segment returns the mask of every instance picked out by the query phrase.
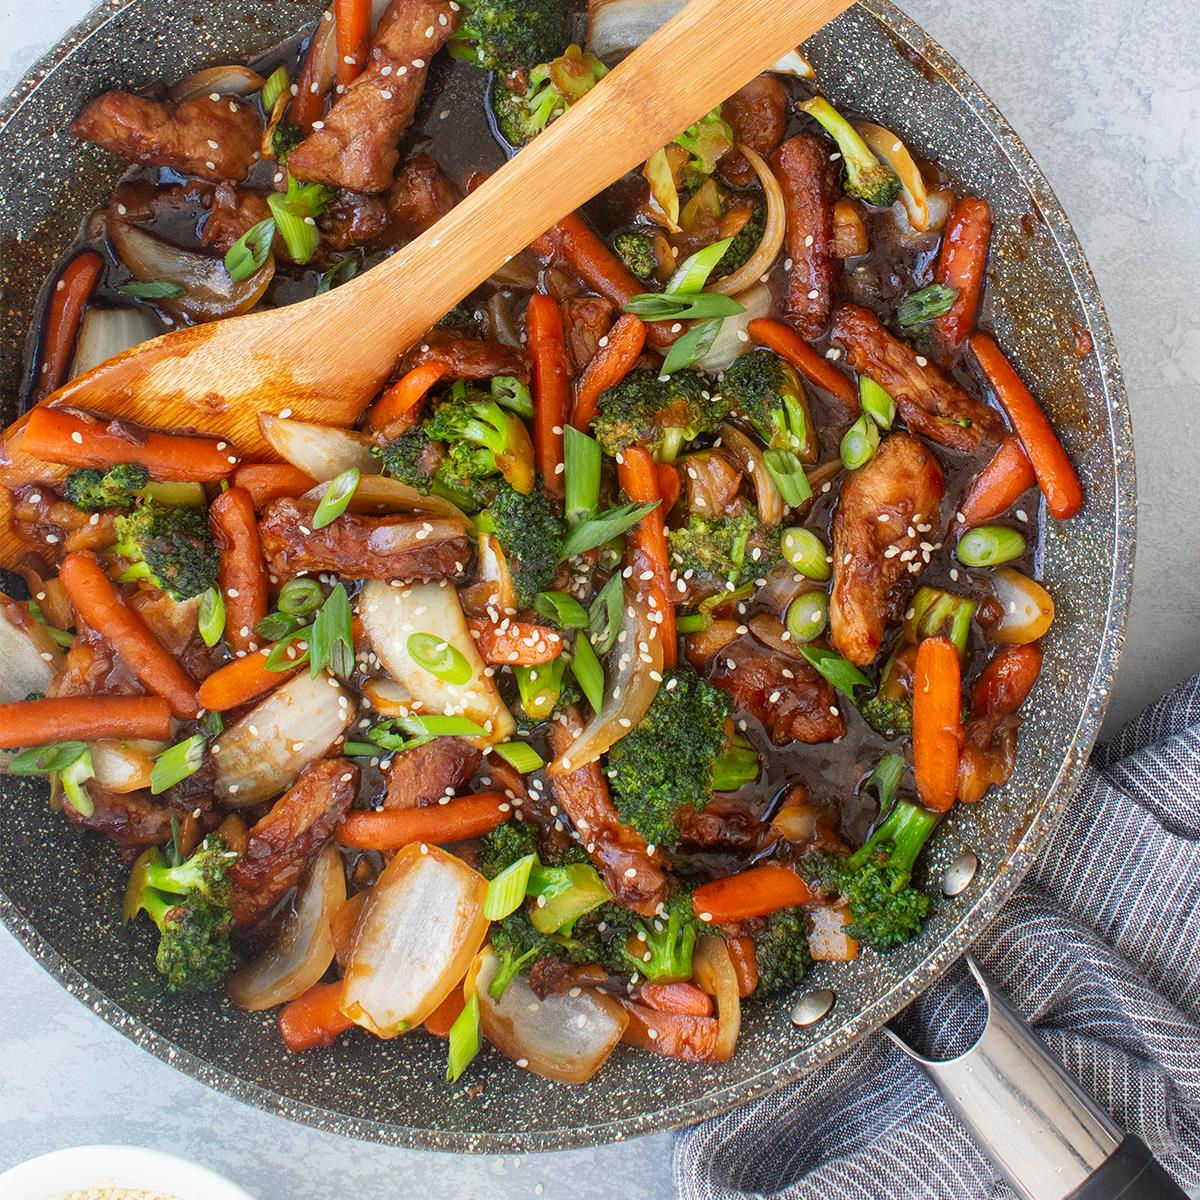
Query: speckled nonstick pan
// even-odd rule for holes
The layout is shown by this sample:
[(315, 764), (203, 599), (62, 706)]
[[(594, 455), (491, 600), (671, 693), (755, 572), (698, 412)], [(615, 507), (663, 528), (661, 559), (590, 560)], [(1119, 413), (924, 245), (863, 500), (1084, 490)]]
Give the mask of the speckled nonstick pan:
[[(802, 1029), (792, 1023), (792, 997), (747, 1005), (737, 1053), (731, 1062), (695, 1067), (620, 1048), (597, 1078), (581, 1088), (549, 1083), (514, 1068), (497, 1053), (484, 1053), (456, 1088), (444, 1083), (444, 1044), (421, 1036), (394, 1042), (348, 1037), (328, 1051), (292, 1056), (283, 1049), (271, 1014), (245, 1015), (219, 996), (181, 1001), (166, 995), (153, 971), (149, 925), (124, 930), (118, 921), (123, 872), (105, 840), (80, 835), (49, 810), (36, 786), (20, 779), (0, 781), (0, 917), (36, 958), (85, 1004), (140, 1045), (213, 1087), (285, 1117), (341, 1133), (392, 1144), (462, 1151), (548, 1150), (620, 1139), (708, 1118), (794, 1079), (875, 1029), (924, 989), (971, 944), (1016, 886), (1074, 786), (1098, 732), (1123, 635), (1133, 561), (1135, 494), (1131, 431), (1116, 352), (1094, 280), (1059, 203), (1019, 140), (978, 88), (942, 50), (886, 0), (865, 0), (812, 41), (807, 49), (830, 98), (881, 118), (920, 152), (941, 162), (962, 187), (990, 197), (997, 221), (986, 317), (1045, 402), (1086, 484), (1088, 503), (1081, 517), (1047, 530), (1039, 564), (1058, 608), (1011, 785), (979, 806), (958, 808), (938, 833), (929, 868), (933, 879), (967, 847), (981, 862), (973, 883), (957, 899), (939, 904), (919, 941), (885, 957), (868, 953), (852, 966), (815, 970), (809, 987), (831, 989), (837, 998), (828, 1016)], [(89, 96), (108, 87), (135, 86), (258, 54), (317, 14), (320, 4), (293, 0), (111, 0), (96, 9), (32, 70), (0, 108), (0, 256), (3, 422), (13, 419), (25, 331), (41, 282), (76, 233), (82, 215), (107, 197), (116, 168), (109, 157), (77, 144), (67, 124)]]

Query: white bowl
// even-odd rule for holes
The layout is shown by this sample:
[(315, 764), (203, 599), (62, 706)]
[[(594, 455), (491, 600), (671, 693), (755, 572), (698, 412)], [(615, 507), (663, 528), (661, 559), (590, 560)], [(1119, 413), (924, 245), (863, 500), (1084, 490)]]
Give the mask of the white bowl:
[(249, 1194), (223, 1177), (197, 1164), (157, 1150), (112, 1145), (81, 1147), (53, 1152), (13, 1168), (0, 1176), (0, 1195), (6, 1200), (54, 1200), (78, 1190), (103, 1187), (122, 1188), (177, 1200), (254, 1200)]

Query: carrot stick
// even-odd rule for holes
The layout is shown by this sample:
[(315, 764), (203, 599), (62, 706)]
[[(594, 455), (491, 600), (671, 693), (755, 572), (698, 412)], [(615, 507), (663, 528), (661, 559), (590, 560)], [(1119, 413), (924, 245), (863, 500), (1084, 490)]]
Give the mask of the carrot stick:
[(660, 1013), (671, 1013), (683, 1015), (707, 1017), (713, 1015), (713, 1003), (711, 997), (693, 984), (686, 982), (667, 983), (644, 983), (639, 990), (640, 999), (646, 1006)]
[(918, 647), (913, 680), (913, 742), (914, 772), (920, 799), (927, 808), (940, 812), (947, 811), (954, 802), (962, 736), (960, 721), (961, 695), (961, 673), (958, 651), (948, 638), (935, 637), (922, 640)]
[(306, 134), (311, 132), (313, 124), (323, 116), (325, 107), (325, 95), (320, 89), (320, 83), (317, 78), (318, 61), (324, 51), (325, 41), (332, 34), (328, 26), (333, 20), (333, 13), (327, 10), (323, 13), (311, 40), (297, 83), (297, 91), (291, 103), (290, 112), (291, 119), (301, 127)]
[(969, 340), (969, 345), (1009, 419), (1027, 455), (1051, 513), (1058, 519), (1069, 519), (1081, 510), (1084, 498), (1081, 483), (1051, 424), (1026, 386), (993, 339), (983, 334), (973, 334)]
[(565, 483), (560, 465), (564, 462), (563, 429), (567, 421), (571, 398), (571, 389), (562, 317), (558, 305), (550, 296), (538, 293), (531, 297), (526, 313), (527, 339), (532, 361), (531, 380), (534, 403), (534, 441), (537, 466), (543, 478), (543, 486), (550, 494), (561, 497)]
[(450, 365), (440, 360), (431, 360), (415, 366), (386, 390), (368, 413), (366, 426), (369, 431), (378, 432), (402, 418), (411, 418), (417, 407), (433, 387), (451, 371)]
[[(570, 214), (531, 244), (530, 249), (536, 256), (545, 260), (563, 258), (586, 285), (621, 308), (631, 299), (644, 291), (644, 287), (620, 261), (578, 214)], [(657, 347), (664, 348), (673, 344), (683, 331), (673, 331), (670, 322), (652, 322), (647, 329), (648, 340)]]
[(718, 1020), (711, 1016), (697, 1016), (674, 1013), (659, 1012), (647, 1006), (628, 1001), (621, 1001), (629, 1016), (629, 1021), (621, 1037), (622, 1042), (661, 1056), (696, 1062), (711, 1061), (716, 1051), (719, 1029)]
[(737, 976), (739, 996), (744, 999), (754, 993), (757, 987), (759, 976), (754, 938), (747, 936), (726, 936), (726, 943), (735, 974)]
[(299, 667), (278, 671), (268, 670), (265, 664), (268, 651), (262, 650), (233, 661), (210, 674), (200, 686), (197, 697), (201, 707), (209, 711), (225, 712), (238, 707), (279, 686), (292, 676)]
[(732, 924), (755, 917), (766, 916), (779, 909), (807, 904), (816, 898), (816, 894), (793, 869), (779, 864), (764, 864), (739, 873), (702, 884), (693, 894), (693, 907), (700, 919), (717, 925)]
[(353, 81), (362, 72), (367, 60), (367, 51), (371, 30), (372, 0), (334, 0), (337, 50), (337, 82), (343, 86)]
[(934, 328), (946, 351), (957, 350), (973, 330), (978, 316), (986, 276), (992, 227), (991, 211), (987, 200), (966, 195), (958, 200), (946, 224), (940, 253), (934, 273), (935, 282), (958, 291), (958, 295), (948, 312), (934, 321)]
[(498, 625), (487, 619), (473, 619), (468, 621), (468, 626), (480, 655), (488, 665), (538, 665), (552, 661), (561, 654), (563, 647), (562, 637), (555, 631), (532, 623), (505, 620)]
[(959, 506), (959, 511), (966, 526), (971, 527), (984, 523), (1005, 512), (1036, 480), (1032, 467), (1018, 438), (1010, 436), (1004, 439), (992, 460), (975, 478)]
[(194, 718), (198, 712), (196, 683), (155, 637), (143, 620), (126, 602), (90, 552), (79, 551), (68, 554), (61, 563), (59, 575), (78, 616), (112, 644), (128, 668), (147, 690), (167, 700), (174, 715), (182, 719)]
[(647, 324), (634, 314), (625, 313), (617, 320), (606, 337), (605, 342), (597, 351), (576, 383), (574, 405), (571, 418), (572, 426), (585, 433), (597, 411), (599, 397), (603, 392), (619, 383), (632, 370), (643, 350), (647, 336)]
[(234, 471), (231, 480), (232, 486), (244, 488), (250, 493), (256, 510), (260, 509), (272, 500), (280, 498), (297, 498), (316, 485), (316, 481), (306, 473), (288, 464), (273, 464), (252, 463), (239, 465)]
[[(653, 610), (663, 614), (659, 632), (662, 639), (665, 666), (674, 667), (677, 655), (677, 643), (674, 606), (671, 601), (670, 562), (656, 464), (647, 450), (637, 446), (624, 449), (618, 464), (618, 480), (630, 500), (636, 502), (659, 502), (658, 507), (646, 515), (628, 535), (633, 558), (643, 557), (654, 576), (650, 589)], [(640, 576), (642, 572), (635, 569), (635, 575)]]
[(203, 437), (181, 436), (134, 429), (127, 425), (65, 409), (50, 408), (43, 405), (31, 410), (21, 436), (20, 450), (35, 457), (71, 466), (104, 468), (123, 463), (142, 463), (155, 480), (211, 482), (227, 478), (237, 461), (227, 442)]
[(145, 739), (167, 741), (171, 732), (171, 711), (168, 703), (158, 696), (98, 696), (84, 695), (22, 701), (0, 705), (0, 746), (10, 748), (46, 745), (60, 740)]
[(52, 393), (64, 382), (82, 319), (84, 308), (103, 270), (103, 259), (96, 251), (86, 250), (75, 256), (65, 267), (57, 280), (51, 297), (42, 339), (40, 375), (33, 393), (33, 399), (39, 401)]
[(749, 322), (748, 331), (752, 339), (784, 358), (815, 386), (828, 392), (845, 405), (849, 411), (856, 413), (860, 410), (859, 394), (853, 383), (827, 359), (809, 346), (797, 332), (781, 322), (765, 318), (760, 318)]
[(349, 813), (340, 826), (337, 835), (338, 842), (351, 848), (387, 851), (399, 849), (408, 844), (423, 842), (440, 845), (483, 835), (509, 819), (512, 807), (501, 792), (487, 791), (454, 799), (444, 805), (438, 804), (420, 808), (371, 811), (360, 810)]
[(317, 983), (299, 997), (285, 1005), (280, 1011), (278, 1020), (280, 1033), (287, 1048), (293, 1053), (331, 1045), (338, 1035), (352, 1028), (354, 1023), (341, 1012), (340, 1004), (344, 987), (342, 981), (330, 983)]
[(465, 1007), (466, 1000), (462, 986), (456, 986), (423, 1022), (424, 1028), (432, 1035), (441, 1038), (447, 1038), (454, 1023)]
[(253, 498), (247, 489), (232, 487), (216, 497), (210, 506), (209, 513), (214, 539), (219, 551), (218, 576), (226, 611), (225, 640), (233, 650), (245, 652), (257, 648), (255, 625), (267, 615), (269, 585), (260, 542)]
[(682, 483), (679, 470), (671, 464), (659, 463), (656, 467), (656, 472), (659, 489), (662, 500), (662, 510), (664, 514), (669, 514), (673, 509), (678, 501), (682, 491)]

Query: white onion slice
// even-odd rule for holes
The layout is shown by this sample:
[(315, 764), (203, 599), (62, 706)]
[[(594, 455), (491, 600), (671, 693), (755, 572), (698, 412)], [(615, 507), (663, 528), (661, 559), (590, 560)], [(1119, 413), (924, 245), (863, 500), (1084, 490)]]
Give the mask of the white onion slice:
[(766, 162), (752, 149), (739, 143), (737, 149), (748, 161), (755, 172), (763, 188), (767, 211), (763, 235), (753, 255), (735, 273), (717, 279), (708, 290), (727, 295), (735, 295), (757, 283), (770, 271), (783, 245), (786, 231), (786, 208), (781, 186)]
[(695, 364), (697, 368), (711, 375), (727, 369), (742, 354), (754, 349), (754, 343), (742, 337), (751, 321), (768, 316), (774, 303), (769, 287), (761, 282), (735, 297), (744, 308), (743, 312), (723, 319), (717, 336), (707, 354)]
[(741, 1022), (738, 981), (724, 937), (707, 935), (698, 939), (693, 962), (695, 983), (715, 998), (719, 1023), (717, 1043), (712, 1057), (714, 1061), (728, 1061), (734, 1053)]
[(163, 331), (147, 309), (130, 307), (104, 308), (88, 306), (83, 315), (70, 373), (71, 378), (81, 375), (117, 355), (157, 336)]
[(1053, 621), (1055, 611), (1053, 599), (1043, 587), (1014, 568), (1002, 567), (991, 573), (990, 582), (996, 599), (1005, 611), (999, 623), (989, 628), (989, 635), (994, 642), (1010, 645), (1027, 644), (1039, 639), (1047, 632)]
[(258, 419), (262, 435), (277, 453), (288, 462), (320, 482), (326, 482), (351, 467), (358, 468), (363, 475), (376, 474), (380, 469), (380, 460), (371, 455), (372, 440), (365, 435), (347, 429), (289, 419), (261, 412)]
[(334, 945), (330, 930), (333, 915), (346, 900), (345, 876), (341, 858), (335, 847), (329, 844), (313, 863), (280, 930), (274, 946), (256, 961), (238, 970), (228, 980), (227, 991), (234, 1003), (246, 1011), (260, 1011), (286, 1003), (302, 994), (322, 978), (334, 959)]
[(156, 758), (166, 747), (166, 743), (146, 740), (129, 741), (105, 741), (93, 743), (91, 751), (96, 783), (102, 790), (124, 794), (150, 787), (151, 773)]
[(722, 443), (738, 460), (744, 471), (750, 476), (755, 488), (757, 508), (764, 525), (772, 528), (782, 523), (784, 512), (783, 499), (765, 464), (762, 451), (747, 435), (727, 421), (719, 427)]
[(0, 676), (0, 702), (6, 703), (24, 700), (28, 695), (45, 693), (53, 680), (56, 670), (63, 662), (62, 651), (16, 603), (0, 593), (0, 663), (4, 664)]
[(171, 99), (176, 103), (215, 93), (224, 96), (250, 96), (260, 91), (266, 82), (260, 74), (241, 64), (226, 64), (203, 69), (176, 83), (170, 90)]

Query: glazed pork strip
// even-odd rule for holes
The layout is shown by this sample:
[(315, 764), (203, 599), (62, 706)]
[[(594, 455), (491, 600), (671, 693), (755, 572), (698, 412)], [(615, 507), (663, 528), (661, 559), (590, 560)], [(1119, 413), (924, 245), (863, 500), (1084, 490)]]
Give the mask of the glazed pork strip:
[(87, 787), (93, 803), (93, 812), (86, 816), (80, 813), (70, 804), (64, 802), (62, 810), (68, 820), (79, 828), (104, 835), (124, 850), (139, 850), (165, 842), (172, 837), (171, 815), (172, 811), (169, 807), (155, 803), (146, 792), (114, 793), (100, 788), (93, 783)]
[[(766, 159), (779, 145), (785, 132), (788, 98), (787, 87), (775, 75), (763, 74), (752, 80), (727, 100), (722, 107), (722, 116), (731, 126), (735, 142), (747, 146)], [(718, 169), (721, 175), (733, 186), (746, 187), (758, 178), (744, 155), (735, 149), (721, 157)]]
[(832, 333), (832, 342), (846, 351), (846, 362), (856, 373), (869, 375), (894, 398), (898, 411), (910, 430), (940, 444), (960, 451), (975, 452), (983, 445), (997, 443), (1006, 431), (1000, 413), (972, 397), (911, 347), (892, 336), (873, 313), (857, 305), (844, 305), (837, 312)]
[(308, 866), (329, 841), (356, 795), (359, 768), (343, 759), (325, 759), (309, 765), (296, 782), (249, 831), (246, 851), (230, 868), (234, 925), (244, 929), (258, 923), (300, 880)]
[[(240, 237), (254, 226), (272, 215), (267, 202), (267, 194), (253, 189), (222, 183), (213, 190), (210, 208), (200, 227), (200, 243), (224, 255)], [(272, 244), (272, 251), (278, 260), (292, 261), (283, 238), (276, 232)]]
[(789, 322), (804, 339), (812, 341), (823, 335), (830, 321), (835, 273), (833, 214), (825, 151), (820, 141), (812, 135), (802, 134), (785, 141), (772, 156), (771, 163), (783, 192), (786, 212), (785, 251), (788, 263), (788, 285), (784, 308)]
[(565, 298), (560, 303), (564, 327), (565, 342), (571, 366), (575, 374), (580, 374), (600, 349), (601, 340), (609, 333), (617, 314), (616, 307), (607, 299), (601, 296), (579, 295)]
[(469, 782), (481, 763), (483, 755), (480, 749), (462, 738), (443, 736), (396, 756), (387, 772), (387, 791), (382, 805), (383, 809), (408, 809), (436, 804), (447, 795), (452, 795)]
[(470, 545), (461, 523), (427, 514), (410, 514), (376, 517), (345, 513), (319, 531), (311, 527), (317, 504), (306, 500), (280, 499), (268, 503), (260, 516), (259, 531), (270, 574), (284, 580), (306, 572), (333, 572), (347, 578), (425, 580), (452, 578), (461, 573), (470, 556)]
[(288, 156), (288, 167), (295, 178), (364, 193), (382, 192), (391, 185), (398, 160), (398, 144), (410, 126), (423, 91), (431, 61), (459, 25), (460, 5), (453, 0), (393, 0), (383, 15), (370, 48), (368, 65), (337, 100), (321, 124)]
[(512, 376), (527, 384), (530, 378), (530, 363), (528, 353), (502, 343), (436, 328), (427, 333), (402, 361), (400, 374), (425, 362), (436, 360), (449, 364), (451, 377), (457, 379), (489, 379), (495, 376)]
[[(554, 776), (551, 781), (555, 797), (579, 833), (582, 844), (618, 904), (646, 916), (653, 915), (666, 895), (669, 880), (662, 866), (661, 852), (651, 852), (642, 834), (622, 822), (613, 802), (600, 763), (594, 762), (569, 774)], [(550, 745), (555, 755), (562, 755), (574, 742), (584, 727), (578, 709), (571, 707), (564, 710), (549, 726)]]
[(91, 100), (72, 124), (72, 131), (82, 140), (91, 141), (138, 164), (167, 168), (215, 182), (243, 180), (258, 157), (263, 126), (255, 107), (240, 98), (201, 96), (175, 104), (113, 90)]
[(888, 621), (897, 616), (907, 593), (896, 585), (921, 571), (928, 562), (941, 527), (940, 510), (945, 490), (944, 476), (935, 456), (920, 440), (903, 432), (889, 436), (866, 466), (849, 474), (844, 484), (833, 526), (833, 584), (829, 611), (831, 639), (835, 648), (857, 666), (867, 666), (877, 658)]

